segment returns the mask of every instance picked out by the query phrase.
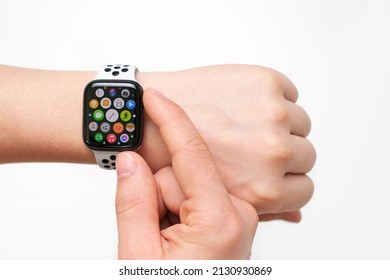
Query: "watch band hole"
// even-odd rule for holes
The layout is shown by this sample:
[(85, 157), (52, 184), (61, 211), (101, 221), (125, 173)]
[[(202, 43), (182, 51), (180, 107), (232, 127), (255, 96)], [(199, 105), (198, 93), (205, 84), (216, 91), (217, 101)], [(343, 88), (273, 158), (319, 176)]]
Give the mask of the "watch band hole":
[(112, 73), (113, 76), (117, 76), (121, 73), (119, 71), (115, 71), (113, 72)]
[(106, 72), (110, 72), (111, 70), (111, 68), (105, 68), (104, 71)]

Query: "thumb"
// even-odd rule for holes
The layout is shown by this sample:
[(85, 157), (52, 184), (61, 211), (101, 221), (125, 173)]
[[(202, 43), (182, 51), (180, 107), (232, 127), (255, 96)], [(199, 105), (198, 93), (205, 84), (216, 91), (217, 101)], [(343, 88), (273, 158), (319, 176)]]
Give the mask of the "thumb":
[(118, 179), (117, 182), (116, 205), (116, 212), (118, 228), (118, 259), (151, 259), (158, 258), (161, 252), (161, 246), (159, 222), (157, 189), (155, 184), (154, 177), (147, 163), (137, 154), (133, 152), (125, 152), (118, 154), (116, 165)]

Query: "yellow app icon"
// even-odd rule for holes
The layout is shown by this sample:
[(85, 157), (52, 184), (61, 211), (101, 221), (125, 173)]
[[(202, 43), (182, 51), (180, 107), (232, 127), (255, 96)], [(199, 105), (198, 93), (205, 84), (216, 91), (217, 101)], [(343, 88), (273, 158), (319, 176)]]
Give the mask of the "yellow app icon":
[(89, 104), (90, 108), (95, 109), (98, 107), (99, 103), (96, 99), (91, 99), (93, 100), (90, 100)]

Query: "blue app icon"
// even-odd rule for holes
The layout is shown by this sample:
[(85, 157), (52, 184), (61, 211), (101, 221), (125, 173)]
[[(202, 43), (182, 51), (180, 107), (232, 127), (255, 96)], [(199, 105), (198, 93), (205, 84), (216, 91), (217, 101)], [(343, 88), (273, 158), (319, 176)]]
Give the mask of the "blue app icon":
[(127, 143), (129, 140), (129, 136), (127, 134), (123, 134), (120, 136), (120, 140), (124, 143)]
[(131, 110), (132, 108), (133, 110), (136, 106), (136, 104), (134, 100), (128, 100), (126, 103), (126, 107)]

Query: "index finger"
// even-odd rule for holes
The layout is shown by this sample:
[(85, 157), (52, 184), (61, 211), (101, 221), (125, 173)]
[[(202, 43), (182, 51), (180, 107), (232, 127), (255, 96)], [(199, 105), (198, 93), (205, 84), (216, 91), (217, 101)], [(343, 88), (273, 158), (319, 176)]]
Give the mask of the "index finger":
[(144, 101), (145, 109), (151, 119), (158, 127), (162, 137), (172, 157), (172, 166), (175, 172), (176, 178), (184, 194), (187, 198), (194, 197), (202, 197), (202, 199), (209, 197), (214, 199), (217, 194), (220, 198), (222, 193), (227, 193), (211, 153), (208, 147), (183, 109), (157, 91), (152, 89), (147, 89), (144, 93)]

